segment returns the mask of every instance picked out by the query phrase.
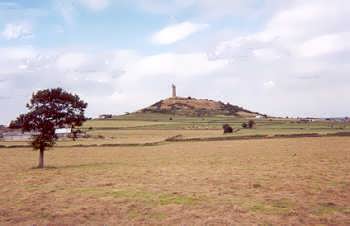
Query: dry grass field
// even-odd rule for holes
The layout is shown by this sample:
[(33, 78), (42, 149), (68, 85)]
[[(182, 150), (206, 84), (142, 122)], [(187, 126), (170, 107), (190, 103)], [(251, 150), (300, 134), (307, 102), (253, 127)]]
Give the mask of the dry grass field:
[(167, 143), (158, 146), (140, 147), (58, 148), (46, 152), (46, 163), (48, 168), (41, 170), (33, 168), (37, 163), (38, 153), (28, 148), (18, 149), (0, 149), (0, 225), (65, 225), (101, 225), (132, 224), (165, 225), (350, 225), (350, 139), (346, 137), (324, 137), (322, 138), (306, 138), (286, 139)]

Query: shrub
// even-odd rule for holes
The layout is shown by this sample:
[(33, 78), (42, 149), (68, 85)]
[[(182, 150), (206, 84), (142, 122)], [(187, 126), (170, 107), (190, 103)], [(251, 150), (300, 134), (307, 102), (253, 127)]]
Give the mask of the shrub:
[(254, 127), (256, 123), (255, 122), (254, 120), (249, 120), (248, 123), (248, 128), (250, 128), (250, 129)]
[(232, 133), (233, 132), (233, 128), (228, 124), (224, 124), (222, 127), (224, 131), (224, 135), (226, 133)]

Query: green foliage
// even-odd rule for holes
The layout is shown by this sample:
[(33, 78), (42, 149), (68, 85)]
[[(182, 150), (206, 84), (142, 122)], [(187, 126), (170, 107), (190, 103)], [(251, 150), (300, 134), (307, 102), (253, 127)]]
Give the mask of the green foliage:
[[(11, 128), (20, 128), (26, 132), (33, 132), (33, 140), (31, 144), (34, 149), (38, 149), (42, 152), (48, 147), (52, 147), (58, 138), (54, 131), (58, 128), (63, 128), (68, 127), (73, 129), (76, 127), (81, 126), (84, 121), (86, 121), (84, 114), (87, 104), (80, 99), (78, 95), (74, 95), (67, 92), (60, 88), (53, 89), (49, 89), (41, 90), (33, 94), (31, 100), (26, 106), (28, 108), (29, 112), (25, 114), (21, 114), (15, 121), (11, 122)], [(42, 168), (42, 163), (38, 165)], [(75, 135), (72, 137), (76, 137), (76, 133)]]

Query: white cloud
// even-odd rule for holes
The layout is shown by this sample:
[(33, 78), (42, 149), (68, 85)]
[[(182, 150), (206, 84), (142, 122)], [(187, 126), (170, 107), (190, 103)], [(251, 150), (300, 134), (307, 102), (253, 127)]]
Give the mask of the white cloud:
[[(350, 49), (349, 40), (350, 3), (342, 0), (329, 1), (321, 0), (300, 1), (296, 0), (289, 3), (274, 14), (266, 21), (260, 30), (242, 35), (236, 35), (232, 38), (226, 38), (217, 42), (216, 46), (210, 55), (214, 59), (229, 59), (232, 63), (230, 69), (233, 75), (240, 78), (240, 85), (247, 83), (254, 90), (255, 98), (243, 90), (240, 94), (240, 98), (248, 103), (254, 102), (255, 109), (266, 109), (262, 111), (276, 115), (299, 115), (303, 116), (310, 115), (317, 116), (336, 115), (340, 116), (350, 114), (348, 110), (342, 107), (340, 102), (336, 101), (350, 84), (350, 80), (347, 76), (350, 70), (348, 63), (350, 59)], [(322, 101), (312, 101), (320, 99), (322, 95)], [(328, 109), (333, 109), (331, 113)]]
[(273, 48), (261, 48), (253, 50), (253, 56), (258, 59), (260, 60), (267, 61), (275, 61), (283, 57), (282, 54)]
[(128, 73), (133, 74), (133, 78), (148, 77), (146, 78), (161, 76), (169, 76), (175, 78), (177, 77), (190, 78), (194, 76), (198, 76), (213, 72), (226, 66), (226, 60), (218, 61), (210, 61), (205, 53), (190, 53), (186, 54), (164, 53), (165, 54), (160, 54), (148, 56), (142, 58), (129, 68), (127, 70), (128, 72), (124, 75), (128, 77)]
[(187, 38), (187, 37), (208, 27), (208, 25), (206, 24), (197, 24), (189, 22), (184, 22), (180, 23), (168, 26), (153, 34), (152, 39), (153, 43), (164, 45), (172, 44), (176, 42)]
[(4, 38), (8, 40), (18, 39), (23, 38), (29, 37), (33, 35), (32, 32), (32, 26), (31, 24), (22, 22), (23, 23), (10, 23), (6, 24), (4, 29), (2, 33), (1, 33)]
[[(206, 17), (195, 15), (191, 18), (213, 24), (210, 34), (206, 34), (208, 42), (203, 42), (201, 35), (175, 46), (167, 48), (167, 52), (157, 51), (150, 55), (131, 50), (99, 50), (92, 46), (93, 51), (64, 49), (54, 50), (29, 47), (0, 48), (0, 82), (0, 96), (14, 95), (11, 100), (1, 100), (1, 106), (8, 110), (1, 113), (1, 120), (9, 120), (21, 111), (33, 90), (57, 86), (76, 92), (89, 102), (89, 115), (96, 115), (106, 112), (116, 113), (131, 112), (170, 95), (170, 84), (175, 82), (178, 87), (179, 95), (216, 99), (240, 105), (252, 110), (274, 115), (317, 116), (343, 116), (350, 113), (344, 102), (350, 102), (348, 91), (350, 83), (350, 64), (350, 47), (348, 43), (350, 30), (349, 2), (342, 0), (315, 0), (303, 1), (299, 0), (279, 1), (268, 0), (259, 10), (265, 10), (258, 26), (250, 27), (242, 32), (241, 27), (225, 27), (229, 32), (221, 36), (219, 30), (228, 23), (221, 24), (219, 29)], [(172, 44), (184, 39), (206, 27), (207, 25), (185, 22), (162, 29), (151, 38), (153, 42), (159, 44)], [(196, 9), (216, 6), (214, 11), (218, 16), (221, 12), (235, 14), (235, 19), (240, 18), (235, 13), (253, 1), (220, 0), (212, 2), (206, 0), (172, 1), (171, 6), (178, 2), (177, 10), (195, 6)], [(211, 44), (216, 45), (209, 58), (205, 52)], [(160, 4), (160, 9), (168, 5), (162, 1), (152, 1)], [(73, 6), (76, 11), (82, 5), (78, 2), (78, 6)], [(232, 12), (228, 12), (234, 5), (238, 6)]]
[(272, 81), (266, 81), (268, 82), (264, 82), (263, 84), (265, 88), (273, 88), (275, 85), (276, 84)]
[(326, 0), (312, 0), (308, 1), (297, 1), (289, 7), (281, 10), (275, 15), (271, 19), (266, 25), (265, 34), (272, 36), (276, 36), (283, 39), (295, 41), (312, 37), (322, 35), (326, 32), (327, 33), (340, 32), (346, 30), (347, 20), (349, 17), (350, 9), (350, 5), (349, 1), (339, 0), (330, 1)]
[(24, 64), (20, 65), (17, 67), (22, 70), (26, 70), (28, 67), (28, 65)]
[(225, 58), (235, 58), (250, 57), (254, 55), (259, 57), (261, 52), (262, 47), (266, 52), (266, 47), (270, 45), (275, 41), (275, 37), (266, 37), (260, 33), (250, 35), (238, 37), (231, 40), (219, 42), (211, 54), (213, 58), (218, 58), (216, 59)]
[(2, 54), (0, 54), (0, 61), (3, 60), (11, 60), (9, 61), (16, 60), (24, 60), (26, 59), (35, 57), (37, 54), (37, 50), (30, 46), (22, 46), (20, 47), (10, 47), (2, 48), (0, 49)]
[(87, 63), (88, 58), (89, 57), (84, 54), (80, 53), (71, 53), (67, 52), (69, 53), (65, 53), (59, 56), (56, 61), (56, 66), (59, 70), (66, 71), (74, 71), (80, 69), (83, 65)]
[(304, 57), (316, 57), (349, 50), (348, 40), (350, 31), (346, 25), (350, 18), (350, 5), (341, 0), (329, 1), (316, 1), (312, 0), (307, 2), (297, 1), (276, 13), (271, 19), (267, 21), (266, 25), (261, 31), (238, 37), (218, 43), (215, 49), (212, 53), (216, 58), (238, 58), (242, 56), (247, 57), (263, 58), (273, 60), (277, 60), (283, 57), (295, 58)]
[[(144, 56), (130, 50), (116, 50), (105, 52), (74, 51), (63, 49), (54, 51), (50, 50), (23, 47), (14, 49), (0, 49), (1, 52), (7, 51), (5, 55), (0, 57), (0, 66), (2, 70), (0, 74), (0, 80), (4, 79), (8, 80), (7, 89), (0, 89), (0, 96), (7, 94), (10, 89), (15, 98), (12, 102), (18, 102), (18, 108), (11, 108), (6, 113), (6, 117), (2, 114), (0, 118), (9, 120), (27, 100), (32, 92), (37, 89), (60, 86), (71, 91), (76, 92), (89, 102), (89, 115), (97, 115), (105, 111), (116, 113), (122, 113), (128, 111), (133, 111), (150, 104), (157, 99), (168, 96), (168, 86), (173, 82), (183, 83), (190, 80), (213, 74), (218, 74), (227, 66), (226, 61), (210, 61), (204, 52), (191, 53), (167, 53)], [(157, 90), (153, 87), (157, 85)]]
[(349, 44), (350, 36), (350, 32), (346, 32), (342, 33), (330, 34), (318, 36), (312, 39), (306, 41), (302, 44), (300, 46), (298, 50), (298, 52), (301, 56), (310, 57), (315, 57), (327, 55), (350, 50), (350, 42)]

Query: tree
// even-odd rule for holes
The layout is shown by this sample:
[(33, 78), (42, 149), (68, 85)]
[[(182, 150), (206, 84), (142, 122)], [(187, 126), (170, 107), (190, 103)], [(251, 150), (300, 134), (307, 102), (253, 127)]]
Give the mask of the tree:
[(254, 120), (249, 120), (248, 123), (248, 128), (252, 129), (255, 125), (256, 124)]
[(241, 128), (245, 128), (252, 129), (255, 125), (256, 124), (254, 120), (250, 120), (247, 122), (243, 122), (241, 126), (243, 127)]
[(12, 120), (9, 125), (9, 128), (12, 129), (21, 129), (23, 125), (25, 115), (23, 114), (21, 114), (16, 120)]
[(66, 128), (68, 127), (73, 129), (78, 126), (81, 126), (86, 119), (84, 115), (85, 110), (88, 104), (81, 100), (79, 96), (67, 92), (60, 88), (55, 88), (53, 89), (49, 89), (41, 90), (33, 94), (31, 100), (26, 106), (28, 108), (29, 112), (25, 114), (21, 114), (15, 121), (11, 122), (12, 126), (21, 128), (23, 132), (33, 132), (32, 146), (35, 150), (39, 150), (39, 161), (38, 168), (44, 168), (44, 151), (49, 147), (53, 146), (58, 138), (55, 132), (56, 129), (61, 128)]
[(248, 126), (249, 125), (245, 122), (243, 122), (241, 126), (243, 127), (241, 128), (247, 128)]
[(224, 124), (222, 127), (224, 131), (224, 134), (229, 133), (233, 133), (233, 128), (228, 124)]

